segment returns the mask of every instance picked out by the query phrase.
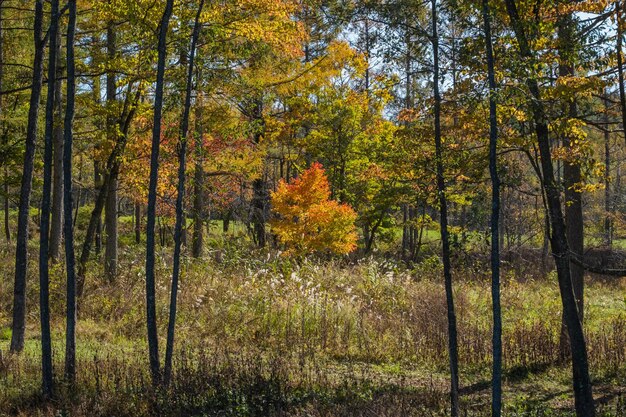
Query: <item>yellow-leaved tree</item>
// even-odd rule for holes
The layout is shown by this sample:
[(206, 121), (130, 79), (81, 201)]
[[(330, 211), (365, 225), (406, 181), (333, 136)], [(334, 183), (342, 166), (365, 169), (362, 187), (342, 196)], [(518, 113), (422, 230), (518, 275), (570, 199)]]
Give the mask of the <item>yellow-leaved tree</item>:
[(279, 240), (288, 247), (288, 252), (302, 255), (317, 252), (330, 252), (338, 254), (346, 254), (352, 252), (356, 247), (357, 235), (354, 223), (357, 216), (354, 210), (349, 205), (340, 203), (330, 198), (331, 194), (329, 182), (321, 163), (315, 162), (297, 178), (289, 182), (281, 180), (276, 191), (271, 193), (272, 209), (278, 216), (271, 224), (273, 232), (277, 235)]

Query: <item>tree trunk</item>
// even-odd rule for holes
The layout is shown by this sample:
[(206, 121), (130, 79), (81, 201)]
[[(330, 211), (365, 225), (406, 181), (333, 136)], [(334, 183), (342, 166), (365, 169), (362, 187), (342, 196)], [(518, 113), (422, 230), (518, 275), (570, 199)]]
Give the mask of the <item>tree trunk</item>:
[(432, 32), (433, 66), (434, 112), (434, 122), (435, 138), (437, 185), (440, 209), (440, 224), (442, 244), (442, 256), (446, 296), (448, 328), (448, 342), (450, 373), (450, 390), (451, 412), (452, 417), (459, 417), (459, 386), (457, 329), (452, 282), (448, 225), (446, 189), (443, 165), (441, 129), (441, 98), (439, 88), (439, 48), (437, 6), (437, 0), (431, 0), (432, 12)]
[(104, 269), (105, 267), (105, 277), (112, 283), (117, 275), (118, 251), (118, 221), (117, 217), (118, 191), (118, 176), (117, 171), (111, 174), (107, 186), (107, 196), (105, 204), (105, 230), (106, 236)]
[(256, 242), (259, 247), (264, 247), (266, 243), (265, 215), (266, 207), (265, 203), (267, 196), (265, 180), (261, 177), (253, 181), (252, 219), (253, 223), (254, 235)]
[(49, 296), (49, 240), (51, 205), (52, 170), (55, 103), (57, 64), (57, 55), (58, 51), (57, 44), (60, 38), (58, 34), (59, 24), (59, 0), (51, 0), (51, 14), (49, 32), (50, 39), (49, 50), (47, 98), (45, 114), (45, 121), (43, 189), (41, 205), (40, 240), (39, 257), (40, 309), (42, 363), (42, 390), (45, 398), (52, 398), (53, 384), (52, 361), (50, 325)]
[(141, 241), (141, 204), (135, 200), (134, 205), (135, 232), (135, 241), (138, 245)]
[(32, 82), (26, 136), (26, 146), (23, 165), (23, 173), (21, 181), (16, 244), (15, 279), (14, 286), (12, 334), (10, 350), (15, 353), (23, 350), (24, 344), (26, 305), (26, 296), (27, 252), (30, 200), (36, 147), (39, 103), (42, 89), (43, 65), (43, 58), (45, 43), (43, 37), (43, 0), (36, 0), (35, 5), (34, 36), (34, 56)]
[[(582, 180), (580, 162), (571, 160), (565, 160), (563, 166), (563, 177), (565, 192), (565, 212), (566, 236), (570, 251), (578, 258), (582, 259), (584, 248), (584, 234), (582, 196), (578, 188)], [(571, 13), (560, 17), (558, 21), (559, 63), (559, 77), (570, 77), (574, 75), (574, 69), (571, 63), (574, 59), (574, 24)], [(579, 320), (583, 323), (584, 311), (584, 269), (580, 266), (570, 262), (570, 277), (577, 306)], [(577, 119), (577, 105), (575, 100), (568, 100), (563, 109), (564, 115), (567, 119)], [(567, 352), (567, 332), (565, 318), (565, 313), (562, 317), (561, 344), (561, 352), (563, 358)], [(564, 147), (572, 153), (574, 146), (570, 137), (565, 134), (562, 139)]]
[(175, 332), (175, 326), (177, 310), (177, 303), (178, 285), (180, 270), (180, 259), (182, 234), (185, 220), (184, 209), (185, 178), (186, 162), (187, 140), (187, 134), (189, 126), (189, 116), (191, 105), (191, 97), (193, 82), (194, 60), (197, 40), (199, 35), (200, 25), (199, 21), (205, 0), (200, 0), (197, 13), (195, 19), (189, 54), (189, 59), (186, 84), (185, 100), (183, 113), (180, 128), (179, 162), (176, 207), (176, 216), (174, 236), (174, 249), (172, 278), (168, 327), (164, 369), (164, 382), (167, 387), (171, 378), (173, 349)]
[[(203, 144), (204, 146), (203, 135), (203, 131), (202, 110), (203, 106), (202, 99), (202, 93), (198, 91), (196, 100), (195, 117), (195, 143), (196, 147), (195, 156), (193, 189), (194, 196), (193, 205), (193, 220), (194, 226), (192, 240), (192, 257), (199, 258), (203, 256), (204, 241), (203, 230), (204, 217), (203, 213), (204, 195)], [(200, 80), (200, 73), (197, 73), (197, 79)]]
[(493, 353), (492, 376), (492, 417), (500, 417), (502, 408), (502, 323), (500, 299), (500, 264), (499, 241), (500, 187), (500, 183), (497, 166), (497, 141), (498, 137), (497, 122), (495, 67), (492, 47), (491, 18), (489, 0), (483, 0), (482, 7), (487, 64), (488, 68), (490, 137), (489, 146), (489, 168), (492, 186), (491, 221), (491, 239), (492, 305), (493, 325), (492, 348)]
[(150, 176), (148, 198), (146, 244), (146, 304), (147, 316), (146, 320), (149, 352), (150, 371), (153, 385), (158, 385), (161, 379), (158, 349), (158, 341), (156, 315), (155, 284), (155, 273), (154, 269), (155, 259), (155, 231), (157, 186), (158, 178), (159, 153), (161, 130), (163, 98), (163, 90), (167, 43), (167, 32), (173, 7), (173, 0), (167, 0), (164, 13), (161, 20), (160, 25), (158, 44), (158, 55), (157, 72), (154, 107), (153, 130), (150, 165)]
[[(4, 216), (4, 231), (7, 242), (11, 242), (11, 237), (9, 221), (9, 193), (8, 170), (7, 161), (5, 161), (3, 165), (4, 176), (3, 180), (4, 202), (3, 200)], [(4, 70), (4, 43), (3, 20), (3, 0), (0, 3), (0, 92), (3, 88)], [(2, 134), (3, 146), (8, 146), (8, 141), (7, 130)], [(0, 116), (2, 116), (3, 108), (3, 95), (0, 95)]]
[[(253, 181), (252, 216), (254, 238), (258, 247), (264, 247), (266, 244), (266, 226), (265, 228), (268, 195), (264, 172), (262, 172), (259, 177)], [(263, 103), (261, 98), (258, 98), (255, 105), (254, 109), (252, 110), (253, 120), (259, 124), (258, 130), (254, 135), (254, 143), (259, 144), (264, 134)]]
[(223, 220), (222, 229), (223, 234), (225, 234), (229, 232), (230, 227), (230, 223), (232, 215), (232, 210), (228, 209), (224, 215)]
[(617, 64), (618, 76), (619, 92), (622, 122), (622, 128), (624, 131), (624, 138), (626, 143), (626, 96), (624, 84), (623, 57), (622, 47), (623, 37), (622, 27), (623, 23), (621, 5), (619, 0), (615, 2), (615, 8), (617, 24), (617, 37), (616, 48)]
[[(106, 238), (104, 271), (105, 275), (110, 282), (114, 281), (117, 274), (118, 250), (118, 221), (117, 217), (118, 189), (118, 170), (114, 170), (110, 175), (105, 206), (105, 224)], [(106, 91), (107, 117), (106, 121), (107, 137), (109, 143), (116, 143), (117, 139), (117, 124), (115, 114), (116, 110), (114, 105), (116, 101), (116, 80), (115, 73), (110, 69), (106, 75)], [(109, 22), (107, 28), (107, 53), (109, 62), (112, 63), (115, 58), (117, 52), (116, 47), (116, 42), (115, 29), (112, 22)]]
[[(533, 76), (528, 76), (526, 83), (531, 95), (531, 109), (541, 157), (541, 165), (543, 177), (543, 184), (550, 216), (551, 234), (551, 246), (556, 266), (561, 298), (568, 332), (572, 361), (576, 413), (578, 417), (595, 417), (595, 410), (591, 382), (589, 375), (586, 345), (570, 274), (569, 247), (567, 239), (565, 221), (561, 208), (561, 198), (558, 185), (555, 180), (551, 154), (549, 131), (547, 122), (548, 118), (541, 97), (538, 81)], [(518, 14), (514, 0), (505, 0), (507, 11), (517, 39), (520, 56), (531, 66), (535, 64), (534, 56), (530, 48), (523, 25)]]
[[(102, 165), (100, 161), (94, 160), (94, 190), (96, 194), (96, 201), (93, 203), (95, 208), (97, 204), (97, 199), (99, 195), (102, 191), (103, 185), (103, 180)], [(96, 221), (95, 225), (94, 234), (92, 235), (93, 243), (95, 247), (95, 253), (100, 254), (102, 247), (102, 219), (100, 214)], [(105, 191), (108, 192), (108, 189)]]
[[(604, 179), (605, 191), (604, 195), (605, 215), (604, 228), (605, 240), (605, 244), (608, 248), (612, 248), (612, 228), (613, 224), (612, 209), (612, 201), (611, 192), (610, 175), (611, 163), (610, 142), (608, 96), (604, 100), (604, 117), (605, 127), (604, 134), (605, 168)], [(605, 95), (608, 95), (608, 91), (605, 91)]]
[(53, 178), (52, 205), (49, 256), (53, 262), (57, 262), (60, 258), (60, 249), (62, 241), (63, 207), (63, 127), (61, 121), (63, 117), (62, 110), (62, 84), (60, 80), (63, 74), (62, 69), (61, 45), (62, 41), (61, 36), (61, 31), (57, 30), (56, 42), (57, 46), (56, 67), (56, 74), (57, 80), (54, 84), (54, 90), (55, 120), (53, 134)]
[(66, 51), (67, 59), (66, 110), (64, 124), (64, 159), (63, 163), (64, 175), (64, 226), (66, 261), (67, 283), (66, 332), (65, 367), (65, 378), (71, 385), (75, 383), (76, 363), (76, 337), (75, 333), (76, 323), (76, 288), (74, 242), (72, 219), (72, 160), (73, 124), (75, 101), (75, 74), (74, 41), (76, 22), (76, 0), (68, 0), (69, 16), (66, 41), (67, 45)]

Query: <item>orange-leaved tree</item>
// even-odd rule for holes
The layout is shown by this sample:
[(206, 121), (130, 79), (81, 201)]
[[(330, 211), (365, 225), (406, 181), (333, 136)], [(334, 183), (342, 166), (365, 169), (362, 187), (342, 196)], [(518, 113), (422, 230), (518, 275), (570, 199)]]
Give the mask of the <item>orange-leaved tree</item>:
[(279, 216), (272, 223), (272, 231), (277, 234), (279, 240), (287, 246), (290, 253), (305, 254), (316, 252), (332, 252), (338, 254), (346, 254), (352, 252), (356, 247), (357, 236), (354, 223), (357, 216), (354, 210), (349, 205), (340, 203), (331, 199), (331, 195), (329, 182), (321, 163), (315, 162), (298, 177), (288, 183), (281, 179), (276, 191), (271, 194), (273, 211)]

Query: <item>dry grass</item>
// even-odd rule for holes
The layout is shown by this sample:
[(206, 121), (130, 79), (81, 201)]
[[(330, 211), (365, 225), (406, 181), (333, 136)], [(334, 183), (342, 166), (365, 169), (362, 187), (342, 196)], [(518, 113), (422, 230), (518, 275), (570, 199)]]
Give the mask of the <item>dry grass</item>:
[[(37, 287), (33, 266), (29, 278), (29, 309), (26, 352), (19, 356), (6, 355), (9, 333), (6, 327), (0, 332), (0, 402), (0, 414), (96, 416), (188, 415), (399, 416), (445, 415), (447, 400), (447, 347), (445, 301), (437, 259), (429, 259), (409, 270), (392, 260), (368, 259), (352, 263), (336, 260), (307, 260), (299, 262), (273, 254), (254, 252), (240, 239), (220, 242), (224, 255), (197, 261), (185, 259), (181, 289), (174, 379), (170, 391), (151, 391), (148, 382), (145, 344), (143, 262), (142, 250), (125, 246), (119, 278), (111, 285), (98, 275), (101, 266), (94, 261), (81, 305), (78, 329), (79, 382), (73, 392), (60, 385), (57, 401), (44, 405), (38, 395), (39, 381)], [(566, 416), (571, 408), (569, 368), (559, 364), (560, 303), (555, 279), (525, 280), (509, 272), (503, 279), (505, 393), (508, 416)], [(626, 389), (626, 281), (606, 282), (591, 280), (587, 288), (587, 339), (598, 398), (606, 404), (606, 416), (624, 415), (624, 393)], [(464, 408), (471, 415), (486, 415), (489, 408), (489, 378), (491, 355), (489, 278), (475, 272), (455, 273), (455, 281)], [(62, 264), (53, 268), (51, 288), (55, 360), (60, 361), (63, 353), (64, 273)], [(12, 249), (0, 246), (0, 273), (7, 278), (0, 283), (0, 325), (10, 324)], [(160, 336), (165, 336), (170, 250), (163, 248), (157, 265)]]

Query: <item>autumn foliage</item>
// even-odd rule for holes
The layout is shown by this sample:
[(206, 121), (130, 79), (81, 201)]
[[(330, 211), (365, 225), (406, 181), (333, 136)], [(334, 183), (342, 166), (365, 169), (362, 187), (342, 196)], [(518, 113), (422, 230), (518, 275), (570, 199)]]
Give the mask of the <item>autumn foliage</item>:
[(338, 254), (346, 254), (352, 252), (356, 247), (357, 236), (354, 224), (357, 216), (354, 210), (349, 205), (340, 203), (330, 198), (330, 187), (328, 179), (321, 164), (316, 162), (298, 177), (288, 183), (281, 179), (276, 191), (271, 194), (273, 211), (279, 216), (272, 223), (272, 229), (280, 241), (286, 245), (291, 253), (308, 254), (314, 252), (332, 252)]

